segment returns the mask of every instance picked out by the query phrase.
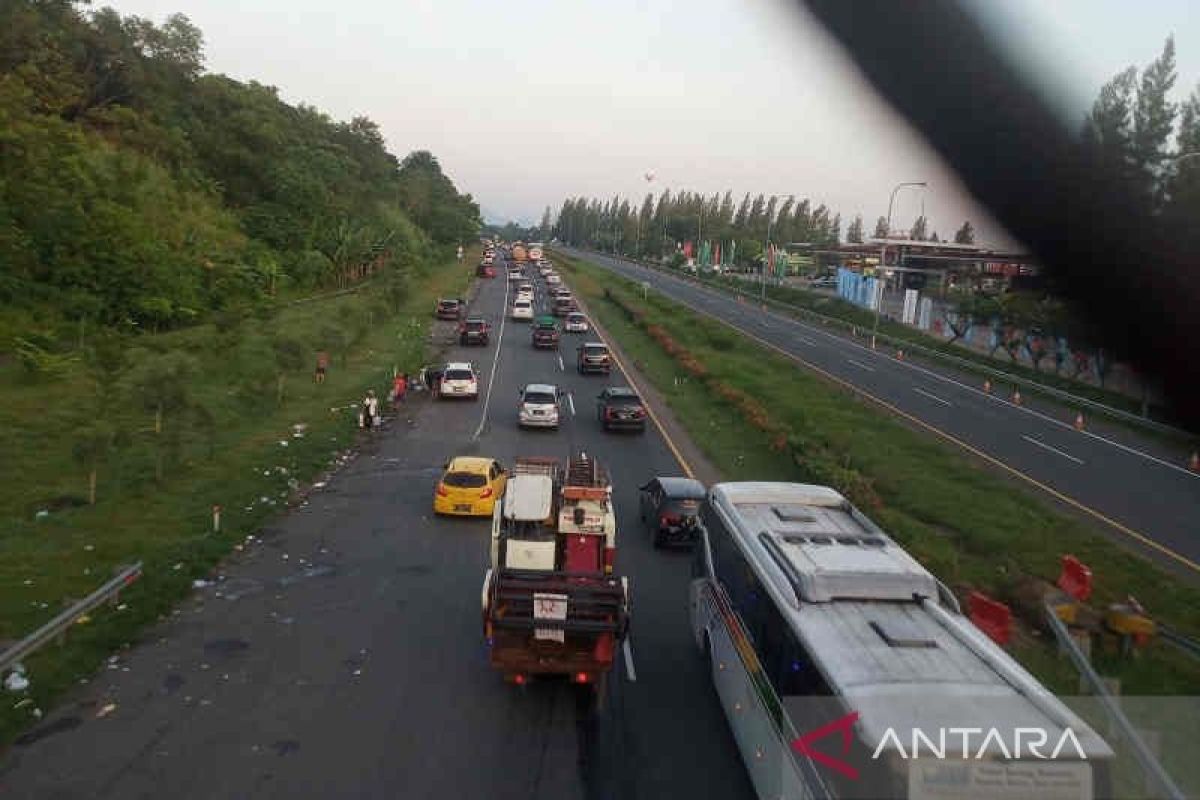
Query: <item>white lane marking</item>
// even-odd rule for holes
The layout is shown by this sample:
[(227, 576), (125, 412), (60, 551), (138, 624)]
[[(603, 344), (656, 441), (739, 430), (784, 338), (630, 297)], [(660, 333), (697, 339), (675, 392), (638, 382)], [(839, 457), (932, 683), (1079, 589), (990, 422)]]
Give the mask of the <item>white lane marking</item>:
[(1059, 449), (1037, 440), (1027, 435), (1022, 435), (1022, 438), (1034, 445), (1054, 453), (1078, 464), (1083, 465), (1084, 461), (1069, 454)]
[(557, 354), (559, 366), (561, 371), (565, 372), (565, 366), (561, 352)]
[(625, 663), (627, 676), (630, 682), (636, 682), (636, 672), (634, 666), (629, 638), (627, 636), (623, 641), (622, 649)]
[[(497, 339), (495, 353), (479, 424), (472, 437), (473, 440), (477, 440), (481, 434), (486, 423), (494, 381), (501, 358), (502, 344), (507, 314), (502, 314), (499, 332)], [(503, 310), (508, 308), (509, 287), (506, 281)]]
[(952, 403), (944, 399), (923, 390), (917, 387), (913, 387), (913, 390), (918, 393), (929, 399), (948, 407), (952, 406)]
[(854, 359), (847, 359), (848, 363), (870, 372), (874, 372), (875, 368), (862, 363)]
[(802, 343), (808, 346), (816, 346), (816, 342), (801, 336), (796, 336), (797, 339)]
[[(1012, 411), (1023, 412), (1056, 426), (1079, 434), (1196, 479), (1200, 479), (1200, 473), (1194, 472), (1181, 465), (1163, 459), (1146, 452), (1087, 430), (1077, 431), (1072, 424), (1055, 418), (1024, 405), (1018, 406), (1012, 405), (1004, 397), (988, 393), (950, 377), (906, 360), (897, 364), (986, 398)], [(825, 337), (833, 342), (857, 349), (869, 354), (879, 355), (868, 347), (794, 318), (772, 311), (763, 312), (780, 318), (805, 331)], [(696, 288), (701, 295), (715, 299), (721, 299), (727, 296), (701, 284), (693, 284), (668, 276), (666, 282), (680, 286)], [(696, 310), (696, 306), (677, 296), (673, 300)], [(722, 315), (713, 313), (717, 319), (728, 322)]]
[(572, 416), (576, 416), (576, 411), (575, 406), (573, 400), (573, 394), (568, 392), (567, 397), (568, 403)]

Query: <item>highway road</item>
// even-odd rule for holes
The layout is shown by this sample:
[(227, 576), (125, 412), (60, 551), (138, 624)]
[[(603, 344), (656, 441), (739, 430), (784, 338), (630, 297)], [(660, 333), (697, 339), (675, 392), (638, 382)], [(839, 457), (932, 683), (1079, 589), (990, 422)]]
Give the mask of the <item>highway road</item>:
[[(666, 443), (652, 426), (644, 435), (603, 434), (595, 421), (594, 398), (603, 386), (624, 379), (580, 376), (571, 368), (573, 336), (564, 336), (563, 353), (531, 350), (527, 324), (506, 321), (500, 345), (450, 351), (450, 359), (474, 360), (487, 378), (496, 364), (490, 400), (431, 402), (418, 396), (323, 488), (268, 529), (226, 568), (223, 581), (199, 591), (141, 643), (123, 652), (7, 753), (0, 765), (0, 794), (7, 798), (111, 798), (370, 797), (535, 799), (705, 797), (750, 798), (751, 787), (687, 623), (688, 554), (655, 551), (637, 520), (636, 487), (655, 474), (682, 474)], [(489, 521), (435, 518), (430, 503), (440, 468), (452, 454), (486, 454), (510, 463), (517, 454), (566, 456), (571, 449), (584, 449), (608, 464), (614, 477), (619, 529), (618, 571), (630, 577), (633, 613), (629, 652), (620, 659), (602, 713), (594, 713), (587, 690), (557, 682), (509, 686), (489, 667), (481, 630), (480, 591), (488, 554)], [(573, 409), (558, 432), (523, 432), (516, 428), (517, 391), (527, 382), (555, 382), (572, 393)], [(498, 334), (507, 294), (504, 277), (484, 282), (471, 310), (492, 317)]]
[(861, 343), (749, 303), (739, 303), (728, 295), (626, 260), (564, 247), (565, 252), (649, 286), (701, 313), (717, 318), (802, 363), (891, 405), (893, 411), (924, 430), (940, 435), (1100, 522), (1101, 527), (1163, 563), (1198, 579), (1200, 572), (1200, 475), (1185, 468), (1186, 455), (1171, 453), (1156, 442), (1144, 441), (1127, 431), (1074, 430), (1069, 412), (1031, 404), (1015, 406), (1007, 396), (985, 393), (976, 380), (948, 370), (896, 359), (891, 351), (873, 350)]

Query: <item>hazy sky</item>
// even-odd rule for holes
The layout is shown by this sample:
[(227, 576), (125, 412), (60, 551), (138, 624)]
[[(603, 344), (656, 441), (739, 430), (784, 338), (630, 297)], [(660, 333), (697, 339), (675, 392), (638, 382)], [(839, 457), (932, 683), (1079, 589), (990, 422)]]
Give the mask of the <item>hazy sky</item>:
[[(1002, 234), (919, 137), (865, 86), (848, 60), (815, 23), (778, 0), (606, 0), (599, 2), (396, 0), (115, 0), (114, 8), (161, 22), (171, 12), (183, 12), (205, 32), (208, 69), (276, 86), (287, 101), (310, 103), (339, 119), (364, 114), (378, 122), (395, 154), (429, 148), (460, 188), (473, 194), (490, 217), (536, 221), (547, 204), (557, 209), (566, 195), (637, 196), (664, 188), (805, 195), (842, 213), (844, 224), (861, 212), (870, 232), (877, 216), (886, 214), (890, 190), (899, 181), (927, 180), (930, 189), (901, 191), (892, 226), (907, 227), (923, 207), (934, 229), (944, 238), (969, 217), (987, 240), (1001, 241)], [(1103, 82), (1127, 65), (1143, 66), (1157, 55), (1168, 33), (1177, 37), (1180, 98), (1200, 81), (1200, 20), (1188, 0), (970, 0), (979, 13), (1016, 43), (1016, 57), (1050, 79), (1057, 97), (1077, 116), (1083, 114)]]

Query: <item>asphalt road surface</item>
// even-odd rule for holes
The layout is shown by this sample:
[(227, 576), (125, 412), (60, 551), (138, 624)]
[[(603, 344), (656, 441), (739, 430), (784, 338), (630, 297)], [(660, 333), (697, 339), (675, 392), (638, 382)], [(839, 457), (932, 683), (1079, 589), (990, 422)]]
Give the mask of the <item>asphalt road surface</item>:
[[(0, 766), (0, 795), (6, 798), (226, 798), (263, 797), (554, 798), (752, 797), (753, 792), (687, 623), (688, 554), (655, 551), (637, 519), (636, 488), (655, 474), (682, 474), (653, 425), (642, 435), (602, 433), (595, 419), (595, 397), (604, 385), (625, 383), (621, 377), (579, 376), (571, 366), (576, 336), (565, 334), (561, 352), (532, 350), (527, 323), (506, 322), (497, 347), (507, 290), (502, 277), (484, 282), (471, 311), (489, 316), (496, 325), (488, 348), (452, 349), (450, 360), (474, 360), (487, 379), (498, 355), (490, 400), (432, 402), (417, 396), (363, 451), (303, 505), (275, 523), (226, 570), (224, 581), (200, 590), (171, 618), (101, 671), (7, 754)], [(630, 577), (633, 613), (629, 652), (620, 658), (601, 713), (594, 712), (587, 689), (556, 682), (509, 686), (489, 666), (481, 631), (480, 594), (488, 553), (489, 520), (436, 519), (430, 505), (439, 469), (452, 454), (488, 454), (510, 464), (516, 455), (566, 455), (581, 448), (600, 457), (614, 475), (619, 531), (617, 571)], [(529, 432), (516, 428), (517, 392), (527, 382), (557, 383), (573, 394), (561, 431)]]
[(566, 252), (642, 283), (700, 312), (716, 318), (893, 406), (898, 411), (969, 448), (1096, 520), (1117, 537), (1194, 579), (1200, 577), (1200, 474), (1187, 470), (1186, 455), (1120, 428), (1076, 430), (1072, 427), (1073, 412), (1026, 398), (1026, 405), (1016, 407), (1004, 393), (985, 394), (977, 379), (950, 370), (897, 360), (890, 350), (873, 350), (864, 344), (751, 304), (736, 302), (731, 296), (623, 259), (563, 247)]

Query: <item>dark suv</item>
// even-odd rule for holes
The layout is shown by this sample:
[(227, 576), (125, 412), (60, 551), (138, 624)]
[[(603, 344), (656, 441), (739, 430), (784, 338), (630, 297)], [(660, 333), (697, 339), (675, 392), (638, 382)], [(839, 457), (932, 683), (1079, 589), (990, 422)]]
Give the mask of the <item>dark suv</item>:
[(459, 340), (461, 345), (479, 345), (486, 346), (489, 342), (490, 326), (486, 319), (479, 317), (469, 317), (459, 325)]
[(647, 412), (639, 396), (629, 387), (608, 387), (597, 397), (597, 418), (605, 430), (624, 429), (645, 431)]
[(557, 348), (560, 340), (560, 332), (557, 324), (553, 317), (542, 316), (535, 319), (532, 329), (532, 345), (536, 348)]
[(611, 358), (607, 346), (602, 343), (592, 342), (581, 345), (578, 349), (577, 368), (581, 374), (592, 373), (609, 374), (611, 370)]
[(669, 544), (694, 544), (698, 539), (698, 516), (700, 503), (705, 499), (705, 488), (701, 483), (693, 479), (682, 477), (657, 477), (639, 488), (640, 516), (652, 534), (654, 547), (660, 547)]
[(439, 299), (437, 303), (436, 312), (436, 318), (444, 320), (459, 320), (462, 316), (465, 310), (465, 305), (460, 299)]

